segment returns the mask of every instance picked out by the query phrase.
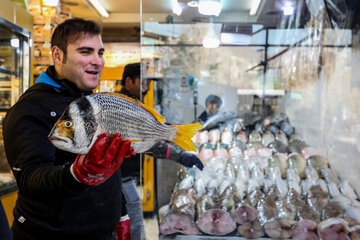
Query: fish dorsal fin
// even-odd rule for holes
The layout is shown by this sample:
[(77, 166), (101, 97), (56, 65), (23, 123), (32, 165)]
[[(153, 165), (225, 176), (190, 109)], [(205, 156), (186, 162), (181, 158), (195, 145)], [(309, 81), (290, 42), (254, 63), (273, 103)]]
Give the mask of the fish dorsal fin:
[(144, 109), (154, 116), (157, 121), (161, 123), (165, 123), (166, 121), (165, 117), (161, 115), (154, 110), (148, 107), (144, 104), (143, 103), (132, 98), (123, 94), (110, 92), (105, 92), (107, 93), (100, 93), (103, 94), (112, 95), (126, 99), (135, 103), (139, 105)]

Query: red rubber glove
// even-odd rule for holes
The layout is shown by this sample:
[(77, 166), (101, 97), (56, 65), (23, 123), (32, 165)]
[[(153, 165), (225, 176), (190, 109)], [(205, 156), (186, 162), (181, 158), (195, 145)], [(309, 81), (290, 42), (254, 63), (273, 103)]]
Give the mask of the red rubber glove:
[(130, 228), (130, 220), (128, 216), (129, 215), (124, 215), (126, 216), (122, 216), (116, 227), (114, 231), (116, 235), (116, 239), (119, 240), (129, 240), (131, 239)]
[(124, 158), (127, 158), (131, 156), (133, 152), (133, 148), (130, 147), (131, 142), (127, 140), (121, 143), (121, 134), (115, 134), (112, 138), (110, 143), (106, 149), (106, 145), (109, 138), (108, 139), (108, 134), (104, 133), (100, 135), (87, 155), (78, 155), (75, 161), (71, 167), (71, 171), (74, 177), (80, 182), (86, 185), (92, 186), (96, 186), (104, 182), (119, 168), (122, 163)]

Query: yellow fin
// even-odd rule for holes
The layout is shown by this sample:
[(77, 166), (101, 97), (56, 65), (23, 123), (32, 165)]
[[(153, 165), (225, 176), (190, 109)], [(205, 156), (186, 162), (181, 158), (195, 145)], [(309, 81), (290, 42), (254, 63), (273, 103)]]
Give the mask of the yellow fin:
[(196, 147), (192, 140), (191, 139), (198, 131), (202, 129), (203, 126), (202, 125), (198, 123), (193, 123), (195, 124), (179, 125), (171, 125), (179, 130), (178, 131), (175, 141), (173, 142), (184, 149), (184, 150), (189, 151), (196, 151)]
[(105, 94), (112, 95), (126, 99), (135, 103), (139, 105), (154, 116), (157, 121), (161, 123), (165, 123), (166, 121), (165, 117), (161, 115), (154, 110), (146, 106), (142, 103), (141, 102), (134, 99), (123, 94), (109, 92), (107, 93), (102, 93), (100, 94)]

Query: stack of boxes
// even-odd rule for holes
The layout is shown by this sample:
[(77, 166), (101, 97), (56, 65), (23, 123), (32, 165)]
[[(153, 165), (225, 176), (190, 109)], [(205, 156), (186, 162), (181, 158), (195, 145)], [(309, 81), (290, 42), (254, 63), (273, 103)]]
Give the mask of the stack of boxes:
[(71, 13), (69, 8), (65, 6), (60, 6), (60, 2), (57, 0), (29, 0), (29, 5), (28, 10), (34, 17), (33, 42), (33, 51), (34, 55), (33, 62), (34, 70), (33, 68), (34, 78), (35, 78), (50, 65), (53, 64), (51, 54), (51, 36), (54, 29), (57, 25), (67, 19), (71, 18)]

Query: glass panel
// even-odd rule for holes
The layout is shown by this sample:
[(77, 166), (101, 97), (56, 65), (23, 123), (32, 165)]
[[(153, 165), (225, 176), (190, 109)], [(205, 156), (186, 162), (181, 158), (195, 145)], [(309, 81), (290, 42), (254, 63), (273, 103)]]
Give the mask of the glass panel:
[(17, 36), (3, 28), (0, 28), (1, 33), (0, 46), (0, 97), (1, 95), (0, 102), (0, 108), (6, 109), (10, 107), (12, 102), (10, 101), (12, 100), (11, 95), (12, 79), (15, 78), (16, 72), (16, 68), (17, 60), (16, 51), (19, 46), (19, 39)]
[(8, 193), (16, 189), (15, 181), (12, 176), (5, 154), (3, 142), (2, 130), (2, 125), (6, 112), (19, 98), (23, 91), (29, 87), (30, 81), (30, 55), (29, 38), (28, 40), (29, 33), (20, 27), (9, 22), (4, 19), (0, 18), (0, 196)]
[(30, 48), (29, 41), (26, 39), (24, 39), (23, 42), (23, 63), (24, 61), (23, 68), (23, 76), (22, 87), (23, 91), (26, 91), (30, 86)]
[[(181, 124), (190, 123), (197, 119), (192, 114), (195, 110), (199, 115), (204, 109), (205, 98), (210, 94), (217, 94), (223, 98), (222, 111), (231, 111), (237, 113), (238, 109), (237, 102), (232, 100), (237, 98), (237, 89), (262, 89), (262, 75), (256, 70), (246, 71), (252, 66), (257, 65), (264, 53), (257, 48), (225, 47), (209, 50), (201, 46), (185, 45), (163, 46), (150, 47), (144, 44), (143, 55), (150, 56), (155, 56), (152, 60), (155, 67), (155, 75), (162, 78), (157, 81), (156, 106), (165, 117), (169, 123), (176, 124)], [(175, 108), (171, 104), (178, 104), (179, 106)], [(161, 55), (161, 59), (155, 58)], [(194, 100), (194, 92), (196, 95)]]
[(5, 24), (0, 25), (0, 109), (3, 111), (7, 109), (17, 101), (24, 89), (28, 88), (30, 81), (30, 49), (27, 38), (16, 31), (20, 27), (14, 25), (14, 29), (11, 28), (13, 24), (6, 22), (3, 20)]
[[(250, 6), (244, 6), (235, 1), (222, 1), (223, 9), (219, 16), (208, 16), (199, 14), (196, 7), (192, 8), (184, 1), (173, 0), (173, 4), (179, 4), (183, 12), (171, 13), (171, 6), (143, 5), (141, 49), (143, 63), (153, 66), (154, 70), (151, 74), (158, 79), (155, 85), (155, 110), (164, 115), (169, 124), (187, 124), (200, 121), (199, 116), (207, 110), (208, 119), (202, 122), (204, 128), (192, 139), (196, 145), (196, 153), (207, 168), (201, 173), (195, 168), (187, 168), (158, 160), (158, 182), (162, 186), (158, 195), (159, 207), (172, 203), (171, 210), (176, 212), (174, 205), (176, 193), (185, 179), (191, 182), (186, 188), (192, 189), (198, 200), (214, 185), (219, 195), (230, 201), (220, 203), (212, 208), (221, 208), (231, 214), (244, 203), (255, 189), (266, 195), (268, 188), (273, 185), (280, 191), (280, 186), (271, 179), (269, 167), (279, 167), (280, 173), (276, 178), (284, 182), (287, 191), (295, 188), (305, 200), (310, 188), (303, 186), (309, 179), (302, 168), (299, 176), (303, 184), (294, 187), (285, 176), (293, 155), (300, 157), (304, 166), (316, 168), (315, 172), (324, 182), (324, 192), (336, 181), (336, 190), (353, 201), (360, 198), (359, 174), (360, 166), (358, 159), (360, 151), (360, 111), (358, 105), (360, 101), (359, 81), (360, 42), (359, 19), (351, 1), (309, 1), (301, 0), (294, 2), (262, 1), (256, 14), (249, 14)], [(245, 165), (250, 174), (244, 181), (243, 194), (234, 200), (223, 190), (230, 186), (235, 188), (234, 194), (239, 194), (238, 187), (230, 184), (238, 182), (239, 176), (236, 160)], [(330, 168), (335, 174), (335, 180), (330, 180), (323, 176), (320, 168)], [(206, 98), (211, 94), (219, 96), (222, 101), (207, 104)], [(283, 158), (284, 167), (274, 164), (273, 158)], [(204, 40), (209, 38), (218, 40), (210, 42), (206, 45)], [(220, 104), (217, 115), (211, 110)], [(198, 220), (199, 215), (194, 215), (192, 220)], [(329, 198), (334, 200), (335, 196), (331, 192)], [(268, 143), (269, 134), (272, 140)], [(168, 178), (177, 175), (176, 179)]]

